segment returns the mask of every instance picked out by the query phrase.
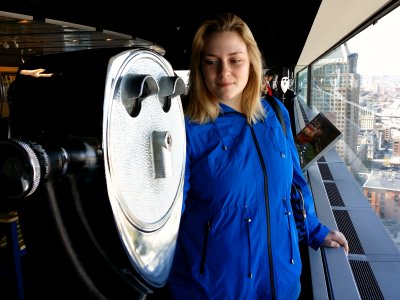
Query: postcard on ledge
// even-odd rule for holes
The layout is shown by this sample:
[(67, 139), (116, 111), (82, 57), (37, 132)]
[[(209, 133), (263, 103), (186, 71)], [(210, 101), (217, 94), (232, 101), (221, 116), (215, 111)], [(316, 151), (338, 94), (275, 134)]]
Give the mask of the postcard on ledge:
[(321, 113), (318, 113), (294, 138), (298, 151), (301, 165), (303, 172), (307, 170), (308, 167), (322, 156), (342, 137), (342, 133), (330, 122), (328, 118)]

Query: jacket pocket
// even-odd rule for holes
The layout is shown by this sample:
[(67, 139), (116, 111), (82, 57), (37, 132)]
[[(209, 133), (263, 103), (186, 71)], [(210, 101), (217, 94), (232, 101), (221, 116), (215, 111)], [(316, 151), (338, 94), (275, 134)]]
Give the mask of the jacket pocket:
[(268, 118), (266, 123), (267, 131), (266, 135), (268, 140), (272, 142), (271, 143), (274, 149), (279, 152), (280, 156), (283, 158), (287, 156), (288, 147), (287, 146), (287, 139), (282, 127), (276, 120), (272, 120)]
[(204, 236), (203, 240), (201, 256), (200, 269), (200, 274), (204, 274), (204, 270), (206, 262), (207, 254), (207, 248), (210, 230), (211, 230), (211, 221), (207, 221), (207, 223), (204, 228)]
[(289, 240), (290, 244), (290, 263), (293, 264), (294, 264), (294, 251), (293, 242), (292, 229), (291, 222), (292, 210), (290, 206), (290, 202), (286, 199), (288, 198), (283, 198), (282, 200), (284, 204), (285, 208), (285, 213), (287, 216), (288, 226), (289, 236), (290, 236)]

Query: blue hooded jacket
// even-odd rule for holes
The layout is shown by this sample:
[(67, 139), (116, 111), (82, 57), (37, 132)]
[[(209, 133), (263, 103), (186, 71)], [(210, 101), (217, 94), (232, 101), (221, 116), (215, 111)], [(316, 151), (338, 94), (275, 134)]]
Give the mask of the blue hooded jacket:
[(277, 117), (268, 102), (263, 99), (262, 102), (266, 112), (266, 119), (250, 126), (246, 121), (246, 117), (224, 104), (220, 104), (222, 112), (215, 121), (200, 125), (186, 119), (186, 128), (187, 150), (183, 209), (174, 259), (167, 286), (171, 298), (196, 300), (201, 299), (241, 300), (274, 299), (297, 299), (300, 292), (300, 276), (302, 267), (298, 244), (298, 236), (290, 202), (291, 183), (296, 183), (302, 188), (307, 212), (308, 244), (316, 250), (321, 244), (330, 229), (320, 223), (315, 213), (312, 195), (302, 173), (297, 152), (290, 129), (289, 115), (282, 103), (278, 100), (288, 131), (286, 136)]

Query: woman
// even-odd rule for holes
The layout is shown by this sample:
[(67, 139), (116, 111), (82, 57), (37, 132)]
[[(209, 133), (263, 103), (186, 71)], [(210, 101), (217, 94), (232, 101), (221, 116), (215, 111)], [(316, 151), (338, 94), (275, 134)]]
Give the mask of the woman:
[[(300, 169), (298, 158), (291, 133), (286, 137), (278, 120), (268, 103), (260, 98), (263, 70), (262, 58), (256, 42), (248, 26), (237, 15), (223, 14), (215, 19), (204, 22), (198, 30), (193, 40), (189, 84), (188, 101), (185, 105), (187, 144), (187, 154), (184, 193), (184, 204), (174, 261), (166, 287), (171, 299), (280, 299), (296, 299), (300, 292), (300, 281), (301, 265), (296, 227), (291, 213), (290, 194), (292, 181), (301, 186), (305, 197), (308, 216), (309, 245), (316, 249), (320, 246), (338, 247), (342, 246), (348, 251), (347, 241), (339, 231), (331, 231), (320, 223), (315, 214), (312, 196)], [(288, 129), (290, 125), (287, 110), (280, 104)]]

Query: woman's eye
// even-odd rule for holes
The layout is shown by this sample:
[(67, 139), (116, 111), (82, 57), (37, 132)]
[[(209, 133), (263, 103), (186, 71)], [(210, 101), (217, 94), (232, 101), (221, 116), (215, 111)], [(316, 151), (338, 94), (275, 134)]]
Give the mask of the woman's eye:
[(205, 60), (205, 64), (211, 64), (209, 65), (215, 64), (218, 62), (215, 60)]

